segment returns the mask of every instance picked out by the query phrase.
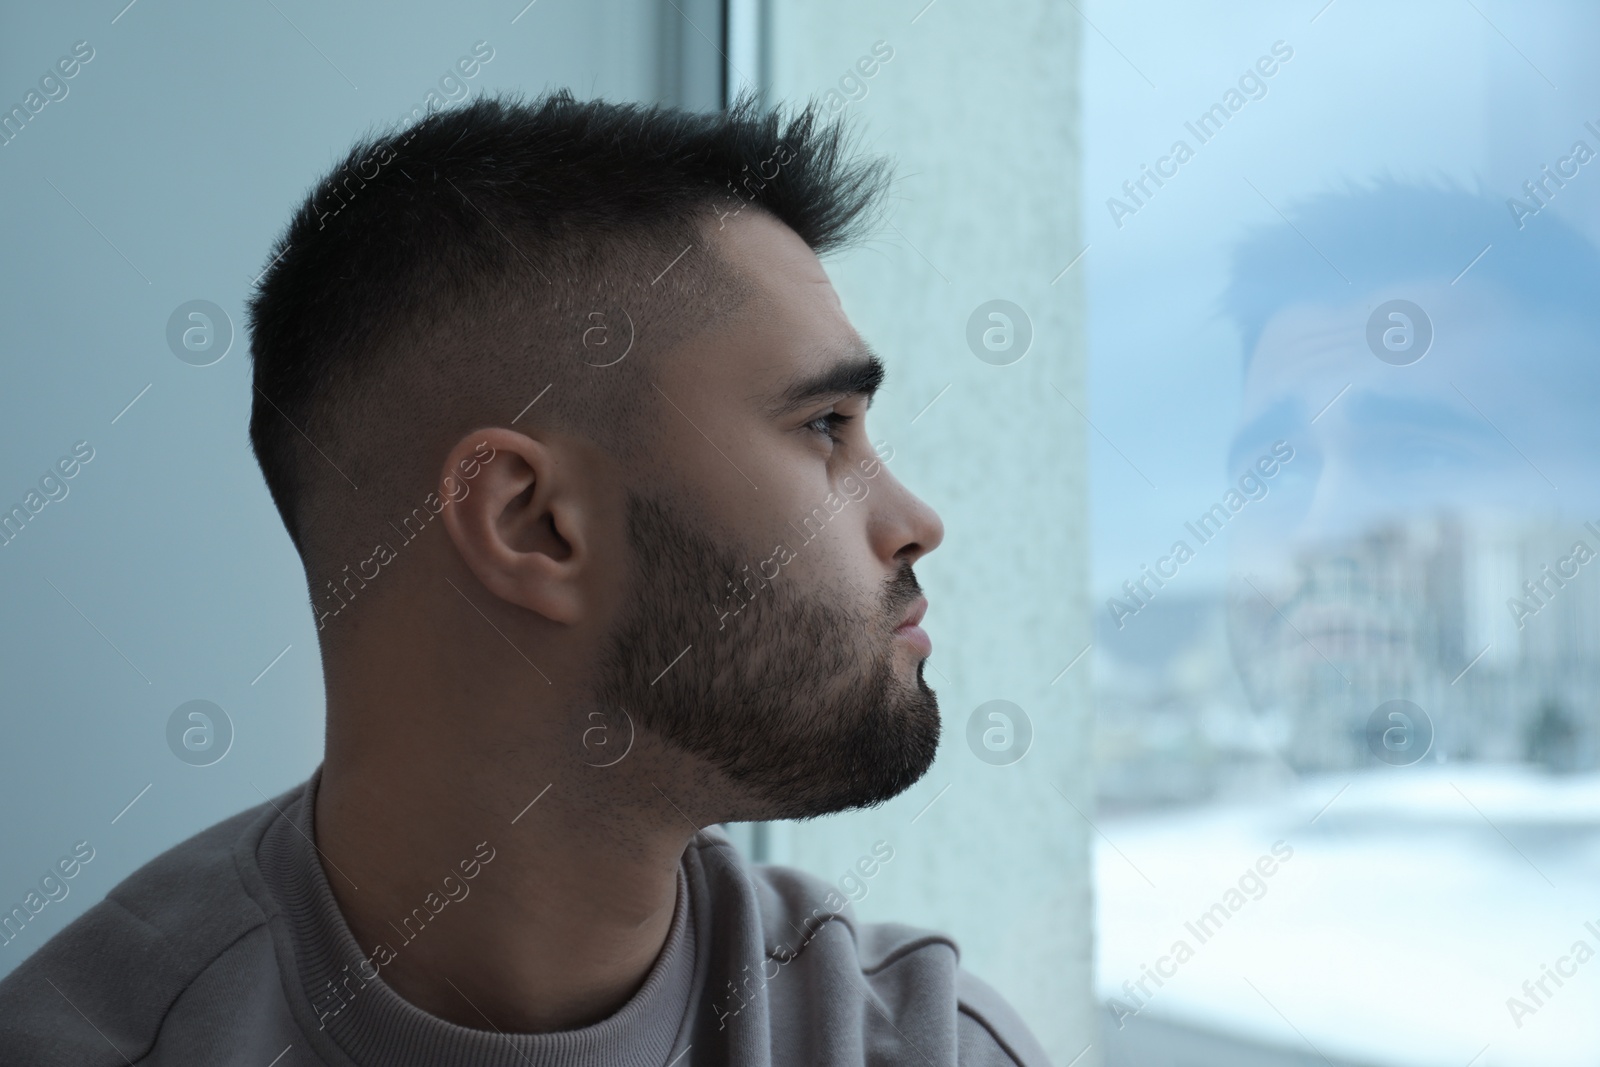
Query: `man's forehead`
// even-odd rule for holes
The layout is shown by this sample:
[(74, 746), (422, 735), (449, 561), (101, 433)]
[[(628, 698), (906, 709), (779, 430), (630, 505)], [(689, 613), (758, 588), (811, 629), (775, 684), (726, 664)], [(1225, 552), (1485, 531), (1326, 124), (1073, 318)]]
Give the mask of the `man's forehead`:
[(1307, 303), (1291, 305), (1280, 309), (1263, 326), (1250, 361), (1251, 372), (1270, 376), (1290, 367), (1306, 367), (1341, 359), (1363, 339), (1362, 325), (1352, 308)]
[(696, 373), (715, 372), (730, 388), (730, 392), (744, 396), (768, 414), (780, 415), (827, 395), (874, 392), (883, 377), (883, 364), (851, 326), (839, 296), (816, 255), (792, 229), (765, 211), (751, 210), (711, 224), (707, 231), (711, 248), (750, 289), (751, 296), (738, 313), (726, 320), (711, 343), (702, 345)]
[(1503, 355), (1505, 332), (1516, 327), (1504, 304), (1481, 293), (1445, 290), (1419, 290), (1432, 338), (1427, 354), (1414, 364), (1396, 366), (1377, 357), (1368, 343), (1368, 321), (1390, 294), (1376, 293), (1340, 305), (1309, 303), (1284, 306), (1265, 323), (1248, 364), (1244, 384), (1245, 408), (1262, 407), (1285, 395), (1304, 395), (1308, 400), (1331, 399), (1330, 382), (1335, 390), (1348, 384), (1383, 391), (1450, 392), (1450, 379), (1466, 382), (1482, 378)]
[(1298, 305), (1283, 308), (1267, 322), (1247, 371), (1234, 451), (1264, 437), (1315, 434), (1326, 443), (1340, 437), (1352, 443), (1401, 427), (1440, 440), (1488, 439), (1504, 430), (1525, 445), (1549, 435), (1589, 431), (1589, 397), (1597, 393), (1587, 337), (1575, 321), (1540, 318), (1492, 286), (1423, 292), (1417, 303), (1427, 311), (1434, 334), (1430, 350), (1416, 363), (1395, 366), (1379, 358), (1368, 346), (1365, 319), (1392, 294), (1381, 293), (1348, 306)]
[(769, 294), (776, 294), (803, 283), (822, 284), (832, 294), (827, 275), (815, 253), (792, 228), (768, 212), (757, 208), (748, 208), (737, 214), (706, 221), (708, 249)]

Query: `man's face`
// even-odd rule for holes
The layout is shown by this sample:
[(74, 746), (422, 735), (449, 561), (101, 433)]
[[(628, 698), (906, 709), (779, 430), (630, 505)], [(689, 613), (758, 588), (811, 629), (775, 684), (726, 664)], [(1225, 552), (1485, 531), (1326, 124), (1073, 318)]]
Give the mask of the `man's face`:
[[(1268, 493), (1231, 521), (1230, 620), (1236, 662), (1258, 696), (1265, 676), (1321, 671), (1330, 660), (1350, 675), (1349, 664), (1411, 654), (1417, 598), (1393, 595), (1412, 575), (1380, 575), (1383, 544), (1419, 546), (1453, 526), (1481, 543), (1519, 525), (1564, 514), (1584, 517), (1600, 500), (1593, 471), (1573, 442), (1591, 440), (1595, 430), (1585, 397), (1592, 395), (1593, 372), (1571, 354), (1589, 345), (1570, 325), (1537, 319), (1508, 302), (1496, 288), (1435, 280), (1405, 286), (1409, 298), (1424, 309), (1434, 334), (1430, 348), (1417, 362), (1397, 366), (1374, 355), (1367, 337), (1368, 318), (1393, 293), (1360, 294), (1344, 305), (1288, 305), (1266, 324), (1247, 370), (1240, 424), (1227, 464), (1232, 483), (1278, 440), (1293, 448), (1293, 458), (1266, 482)], [(1463, 627), (1463, 605), (1447, 623)], [(1516, 590), (1508, 578), (1497, 602)], [(1403, 552), (1394, 552), (1395, 566), (1408, 567)]]
[(1266, 324), (1248, 366), (1239, 429), (1227, 460), (1232, 481), (1274, 440), (1287, 440), (1297, 456), (1285, 469), (1293, 486), (1263, 528), (1280, 545), (1364, 532), (1378, 522), (1445, 508), (1509, 514), (1548, 509), (1553, 497), (1551, 479), (1559, 485), (1563, 435), (1585, 418), (1569, 390), (1580, 384), (1556, 368), (1571, 362), (1558, 354), (1567, 341), (1554, 324), (1536, 322), (1497, 299), (1494, 291), (1459, 289), (1435, 282), (1410, 286), (1434, 333), (1426, 355), (1407, 366), (1383, 362), (1369, 348), (1366, 329), (1371, 312), (1385, 302), (1387, 294), (1370, 294), (1341, 306), (1297, 305), (1284, 308)]
[(863, 425), (873, 381), (866, 352), (815, 256), (791, 229), (752, 211), (710, 230), (711, 249), (756, 283), (758, 294), (743, 309), (660, 360), (654, 382), (662, 408), (655, 468), (628, 495), (627, 522), (632, 569), (630, 595), (601, 660), (594, 699), (626, 710), (640, 726), (720, 770), (737, 819), (800, 818), (882, 802), (912, 785), (934, 760), (940, 731), (937, 698), (921, 676), (925, 650), (897, 628), (921, 596), (911, 565), (943, 540), (938, 515), (900, 485), (874, 450)]

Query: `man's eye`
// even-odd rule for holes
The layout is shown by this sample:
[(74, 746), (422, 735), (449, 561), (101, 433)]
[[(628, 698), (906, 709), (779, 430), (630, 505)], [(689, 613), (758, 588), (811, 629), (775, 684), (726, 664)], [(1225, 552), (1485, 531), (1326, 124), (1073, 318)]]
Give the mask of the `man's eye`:
[(834, 411), (818, 417), (808, 422), (806, 426), (836, 442), (841, 439), (843, 428), (855, 417)]

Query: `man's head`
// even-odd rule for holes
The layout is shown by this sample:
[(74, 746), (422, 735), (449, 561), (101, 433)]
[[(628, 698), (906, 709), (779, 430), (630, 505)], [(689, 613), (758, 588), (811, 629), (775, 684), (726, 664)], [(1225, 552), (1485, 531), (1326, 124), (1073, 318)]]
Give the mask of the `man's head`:
[[(1280, 545), (1350, 535), (1381, 521), (1443, 509), (1524, 512), (1551, 508), (1551, 484), (1576, 486), (1590, 481), (1592, 466), (1580, 461), (1569, 444), (1595, 434), (1591, 399), (1600, 389), (1600, 368), (1588, 353), (1600, 314), (1593, 295), (1600, 280), (1600, 257), (1588, 241), (1552, 216), (1533, 219), (1521, 233), (1511, 225), (1503, 201), (1490, 195), (1388, 182), (1312, 198), (1292, 211), (1292, 223), (1265, 227), (1237, 246), (1224, 305), (1243, 336), (1245, 373), (1240, 427), (1227, 460), (1230, 481), (1276, 438), (1293, 444), (1295, 494), (1283, 493), (1273, 537)], [(1373, 352), (1373, 315), (1382, 320), (1375, 342), (1403, 344), (1414, 335), (1427, 353)], [(1394, 299), (1408, 300), (1425, 316), (1414, 323), (1391, 318), (1381, 307)], [(1542, 458), (1547, 482), (1505, 439)]]
[[(908, 787), (931, 763), (939, 734), (936, 698), (921, 679), (921, 651), (894, 631), (920, 593), (910, 566), (942, 539), (938, 517), (899, 485), (865, 435), (864, 414), (884, 370), (851, 326), (816, 256), (856, 237), (881, 201), (886, 166), (849, 157), (840, 128), (819, 126), (810, 108), (785, 121), (745, 103), (715, 116), (575, 100), (562, 92), (532, 104), (486, 100), (363, 144), (314, 191), (285, 234), (252, 302), (256, 396), (250, 435), (275, 501), (305, 564), (321, 632), (330, 703), (329, 760), (427, 748), (545, 769), (610, 802), (655, 804), (667, 793), (696, 820), (808, 816), (884, 800)], [(604, 771), (591, 743), (597, 728), (630, 754)]]
[[(1312, 198), (1238, 245), (1224, 302), (1244, 341), (1245, 371), (1239, 427), (1227, 461), (1230, 482), (1281, 441), (1294, 453), (1267, 482), (1270, 493), (1230, 522), (1233, 556), (1230, 619), (1235, 660), (1258, 703), (1293, 710), (1298, 730), (1317, 715), (1306, 708), (1349, 704), (1344, 736), (1331, 727), (1296, 756), (1311, 765), (1365, 752), (1364, 721), (1379, 700), (1416, 696), (1437, 680), (1432, 712), (1444, 720), (1476, 679), (1517, 654), (1518, 633), (1502, 634), (1506, 598), (1518, 594), (1523, 547), (1540, 524), (1552, 524), (1566, 544), (1600, 503), (1600, 482), (1588, 457), (1600, 442), (1593, 401), (1600, 392), (1600, 366), (1593, 358), (1600, 256), (1586, 239), (1548, 213), (1517, 229), (1502, 199), (1488, 194), (1387, 182)], [(1452, 689), (1450, 681), (1491, 642), (1496, 648), (1473, 676)]]

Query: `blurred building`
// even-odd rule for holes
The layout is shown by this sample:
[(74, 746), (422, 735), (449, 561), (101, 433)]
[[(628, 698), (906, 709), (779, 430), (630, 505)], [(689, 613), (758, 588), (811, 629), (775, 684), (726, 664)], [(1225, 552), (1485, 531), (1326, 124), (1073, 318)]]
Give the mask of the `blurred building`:
[(1249, 791), (1306, 771), (1352, 768), (1376, 763), (1367, 731), (1374, 711), (1388, 700), (1407, 699), (1421, 708), (1432, 733), (1428, 761), (1532, 762), (1560, 771), (1600, 768), (1600, 579), (1600, 538), (1578, 521), (1504, 521), (1442, 514), (1385, 524), (1357, 536), (1304, 549), (1296, 556), (1294, 579), (1275, 587), (1238, 581), (1224, 591), (1154, 601), (1120, 632), (1106, 620), (1097, 636), (1096, 688), (1101, 797), (1107, 805), (1126, 807)]

